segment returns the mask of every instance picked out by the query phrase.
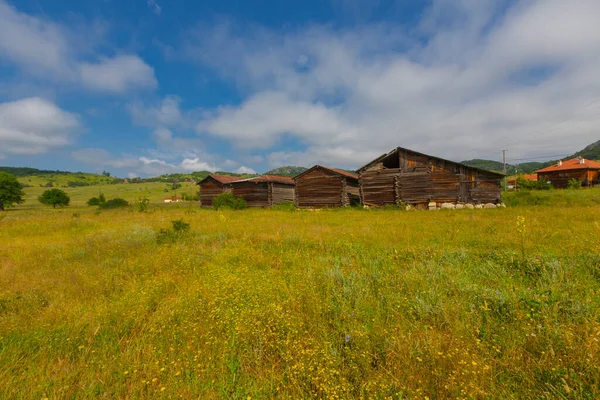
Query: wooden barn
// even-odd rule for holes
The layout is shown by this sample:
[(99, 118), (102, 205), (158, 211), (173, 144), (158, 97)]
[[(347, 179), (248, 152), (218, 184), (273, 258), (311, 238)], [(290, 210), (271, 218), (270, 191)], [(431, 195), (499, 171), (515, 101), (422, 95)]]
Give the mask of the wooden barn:
[(358, 175), (347, 171), (316, 165), (293, 178), (296, 184), (295, 201), (296, 206), (302, 208), (325, 208), (344, 207), (350, 205), (353, 201), (360, 202), (360, 193)]
[(553, 165), (536, 171), (539, 181), (550, 182), (554, 188), (567, 188), (570, 179), (574, 179), (579, 180), (583, 186), (592, 186), (596, 184), (600, 184), (600, 162), (588, 160), (580, 157), (564, 161), (559, 161)]
[(501, 184), (504, 175), (472, 167), (455, 162), (399, 147), (379, 157), (358, 170), (360, 177), (360, 192), (362, 204), (369, 206), (380, 206), (404, 203), (420, 208), (427, 208), (430, 203), (434, 202), (438, 205), (445, 203), (459, 204), (464, 203), (479, 204), (500, 202)]
[(212, 207), (212, 201), (214, 197), (223, 193), (231, 191), (230, 183), (240, 179), (239, 177), (212, 174), (199, 182), (200, 188), (200, 206), (208, 208)]
[(293, 179), (288, 177), (269, 175), (262, 176), (234, 181), (230, 184), (232, 188), (234, 196), (243, 198), (249, 207), (271, 207), (275, 205), (288, 202), (290, 203), (294, 202), (295, 185)]

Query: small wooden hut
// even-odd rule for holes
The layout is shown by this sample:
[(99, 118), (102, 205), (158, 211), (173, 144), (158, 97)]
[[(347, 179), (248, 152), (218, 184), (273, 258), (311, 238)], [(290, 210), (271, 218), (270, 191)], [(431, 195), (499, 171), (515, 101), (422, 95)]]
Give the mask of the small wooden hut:
[(296, 184), (295, 201), (296, 206), (300, 208), (325, 208), (344, 207), (349, 205), (354, 201), (359, 202), (360, 199), (358, 175), (350, 172), (338, 169), (325, 167), (320, 165), (316, 165), (293, 178)]
[(295, 186), (293, 178), (271, 175), (264, 175), (262, 176), (239, 180), (230, 183), (234, 196), (243, 198), (249, 207), (271, 207), (275, 205), (288, 202), (292, 203), (294, 200)]
[(600, 184), (600, 162), (585, 159), (581, 157), (577, 157), (566, 161), (559, 161), (555, 164), (545, 168), (536, 171), (539, 181), (550, 182), (556, 188), (567, 188), (571, 179), (579, 180), (583, 186), (592, 186), (596, 184)]
[(212, 207), (212, 201), (214, 197), (223, 193), (231, 192), (231, 188), (230, 183), (240, 179), (239, 177), (212, 174), (199, 182), (200, 188), (200, 206), (203, 207), (208, 208)]
[(404, 203), (412, 205), (418, 208), (427, 208), (430, 202), (434, 202), (439, 205), (443, 203), (450, 203), (457, 204), (464, 203), (479, 204), (500, 202), (501, 184), (504, 175), (484, 170), (399, 147), (379, 157), (359, 169), (361, 202), (365, 205), (380, 206)]

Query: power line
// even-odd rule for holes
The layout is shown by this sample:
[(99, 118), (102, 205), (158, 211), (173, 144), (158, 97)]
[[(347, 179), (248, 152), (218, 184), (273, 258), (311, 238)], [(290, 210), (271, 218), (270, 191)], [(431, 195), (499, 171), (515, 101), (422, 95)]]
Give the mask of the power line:
[(545, 159), (543, 158), (551, 159), (556, 157), (560, 158), (561, 157), (565, 157), (571, 155), (569, 154), (559, 154), (557, 155), (552, 155), (537, 157), (521, 158), (507, 159), (507, 161), (524, 161), (540, 159)]

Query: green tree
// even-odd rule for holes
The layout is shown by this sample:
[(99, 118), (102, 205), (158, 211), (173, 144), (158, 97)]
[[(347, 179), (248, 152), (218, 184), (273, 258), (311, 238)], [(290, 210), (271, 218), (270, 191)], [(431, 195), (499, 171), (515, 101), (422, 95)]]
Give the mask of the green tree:
[(20, 204), (24, 202), (23, 197), (25, 195), (22, 189), (22, 185), (21, 184), (14, 175), (4, 172), (0, 172), (0, 211), (4, 211), (5, 207), (9, 207), (15, 204)]
[(39, 202), (45, 205), (52, 205), (54, 209), (57, 206), (68, 206), (70, 202), (70, 198), (63, 190), (54, 188), (56, 189), (50, 189), (45, 191), (42, 195), (38, 197)]

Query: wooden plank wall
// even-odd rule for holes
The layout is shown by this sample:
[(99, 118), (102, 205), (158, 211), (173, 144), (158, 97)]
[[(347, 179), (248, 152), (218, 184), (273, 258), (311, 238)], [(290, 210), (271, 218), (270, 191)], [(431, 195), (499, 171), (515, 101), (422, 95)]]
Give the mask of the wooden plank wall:
[(480, 203), (497, 202), (500, 198), (500, 176), (489, 174), (449, 161), (401, 150), (398, 154), (398, 164), (401, 168), (385, 168), (384, 165), (395, 165), (393, 158), (389, 158), (361, 173), (360, 183), (361, 198), (364, 204), (382, 205), (403, 203), (414, 205), (422, 205), (429, 202), (444, 203), (456, 203), (460, 202), (471, 203)]
[(257, 183), (253, 182), (241, 182), (232, 184), (234, 196), (243, 198), (249, 207), (270, 207), (269, 198), (269, 192), (268, 183), (264, 182)]
[(332, 174), (320, 169), (316, 169), (303, 175), (296, 180), (296, 206), (302, 208), (317, 208), (340, 207), (344, 206), (343, 197), (343, 188), (345, 180), (338, 175)]
[(295, 195), (295, 189), (293, 185), (289, 185), (278, 183), (271, 183), (271, 206), (284, 203), (293, 203)]
[(212, 207), (212, 201), (214, 197), (223, 193), (223, 185), (212, 180), (207, 180), (209, 181), (203, 182), (200, 186), (200, 206), (206, 208)]

